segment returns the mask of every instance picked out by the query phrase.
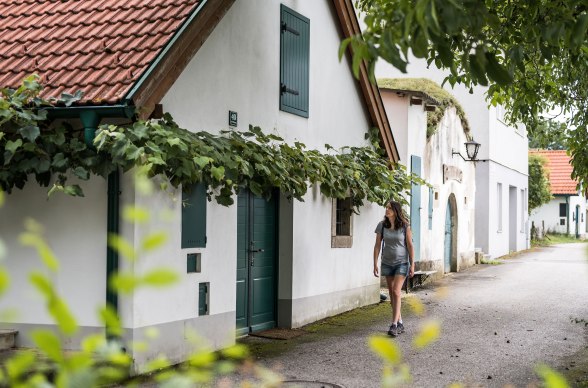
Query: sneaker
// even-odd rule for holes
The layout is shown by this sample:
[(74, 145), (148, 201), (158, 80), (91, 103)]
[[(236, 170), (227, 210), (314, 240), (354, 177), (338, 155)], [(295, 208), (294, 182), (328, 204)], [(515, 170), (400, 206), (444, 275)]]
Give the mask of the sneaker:
[(398, 334), (404, 333), (405, 332), (405, 328), (402, 322), (398, 322), (397, 324)]
[(399, 334), (398, 327), (396, 324), (392, 324), (387, 332), (389, 336), (395, 337)]

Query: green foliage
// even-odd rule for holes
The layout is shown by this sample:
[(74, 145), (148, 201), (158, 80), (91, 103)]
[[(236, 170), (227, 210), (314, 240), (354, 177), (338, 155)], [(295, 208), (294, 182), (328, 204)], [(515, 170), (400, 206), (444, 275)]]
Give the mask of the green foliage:
[(438, 126), (449, 107), (455, 107), (457, 114), (461, 121), (462, 127), (465, 133), (469, 135), (470, 129), (464, 110), (455, 97), (450, 93), (445, 90), (432, 80), (421, 78), (386, 78), (377, 80), (378, 87), (398, 90), (411, 91), (423, 93), (435, 100), (438, 104), (433, 111), (427, 112), (427, 138), (433, 135), (437, 130)]
[(567, 150), (567, 139), (568, 135), (567, 124), (551, 120), (544, 120), (539, 123), (533, 132), (529, 134), (529, 149), (535, 149), (560, 150)]
[(528, 178), (528, 211), (530, 215), (532, 210), (539, 207), (544, 204), (548, 203), (553, 198), (550, 189), (550, 184), (546, 167), (547, 160), (542, 156), (534, 154), (530, 154), (528, 160), (529, 177)]
[(355, 46), (354, 56), (373, 64), (380, 57), (405, 73), (409, 53), (447, 71), (446, 81), (453, 85), (460, 83), (471, 89), (475, 85), (488, 86), (487, 98), (492, 105), (503, 104), (507, 110), (510, 123), (523, 122), (532, 135), (542, 120), (542, 113), (559, 106), (563, 116), (567, 118), (570, 141), (567, 148), (571, 151), (574, 177), (585, 183), (588, 179), (588, 117), (585, 113), (588, 109), (588, 46), (587, 42), (588, 14), (585, 2), (580, 0), (553, 1), (543, 0), (529, 2), (504, 0), (482, 2), (465, 0), (453, 1), (426, 0), (357, 0), (358, 5), (363, 12), (366, 28), (362, 37), (358, 36), (343, 42), (341, 47)]
[[(168, 114), (161, 120), (138, 121), (128, 126), (104, 125), (99, 128), (93, 147), (87, 147), (83, 140), (83, 133), (66, 124), (58, 126), (46, 119), (46, 111), (42, 109), (48, 102), (37, 97), (41, 89), (36, 77), (29, 77), (17, 91), (2, 89), (0, 132), (0, 188), (10, 193), (14, 187), (22, 188), (30, 175), (34, 175), (39, 184), (47, 186), (53, 177), (57, 178), (49, 192), (61, 191), (72, 196), (84, 196), (79, 185), (66, 185), (68, 178), (73, 176), (85, 181), (92, 175), (107, 177), (110, 172), (121, 169), (125, 172), (138, 167), (150, 177), (165, 176), (173, 187), (203, 182), (208, 188), (209, 199), (214, 197), (219, 204), (227, 206), (233, 203), (232, 196), (242, 188), (249, 188), (254, 194), (268, 198), (277, 189), (291, 198), (302, 200), (311, 185), (318, 185), (322, 194), (330, 198), (352, 197), (353, 204), (357, 209), (367, 201), (383, 204), (392, 197), (404, 203), (403, 194), (407, 193), (412, 181), (424, 183), (419, 177), (407, 175), (403, 165), (392, 166), (383, 156), (377, 141), (370, 139), (373, 147), (344, 147), (338, 150), (325, 144), (326, 152), (307, 149), (303, 143), (289, 144), (276, 135), (263, 133), (259, 127), (252, 127), (246, 132), (230, 131), (217, 135), (206, 132), (194, 133), (179, 127)], [(35, 135), (36, 131), (20, 129), (31, 127), (40, 128), (40, 135)], [(114, 239), (109, 242), (125, 252)], [(137, 188), (142, 187), (144, 180), (137, 180)]]

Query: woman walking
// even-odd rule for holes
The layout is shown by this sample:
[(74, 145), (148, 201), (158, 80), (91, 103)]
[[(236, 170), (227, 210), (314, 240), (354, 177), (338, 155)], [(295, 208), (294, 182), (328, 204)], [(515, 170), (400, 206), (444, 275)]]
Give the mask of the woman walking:
[(376, 235), (376, 239), (373, 252), (373, 261), (374, 265), (373, 270), (374, 276), (379, 277), (378, 258), (382, 248), (381, 263), (381, 275), (386, 277), (387, 286), (389, 291), (391, 301), (392, 313), (392, 321), (388, 333), (390, 336), (395, 337), (404, 331), (401, 315), (401, 292), (402, 286), (407, 276), (412, 278), (414, 274), (414, 250), (412, 240), (412, 234), (407, 219), (404, 214), (400, 203), (391, 200), (386, 206), (385, 215), (384, 219), (378, 223), (375, 231)]

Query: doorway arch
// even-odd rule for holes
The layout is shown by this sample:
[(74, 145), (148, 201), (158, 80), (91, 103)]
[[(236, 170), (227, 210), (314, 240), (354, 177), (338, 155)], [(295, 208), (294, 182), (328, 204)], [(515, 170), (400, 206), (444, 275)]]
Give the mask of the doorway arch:
[(458, 226), (457, 205), (455, 196), (452, 192), (448, 199), (446, 209), (445, 229), (444, 250), (444, 273), (453, 272), (457, 272), (457, 234)]

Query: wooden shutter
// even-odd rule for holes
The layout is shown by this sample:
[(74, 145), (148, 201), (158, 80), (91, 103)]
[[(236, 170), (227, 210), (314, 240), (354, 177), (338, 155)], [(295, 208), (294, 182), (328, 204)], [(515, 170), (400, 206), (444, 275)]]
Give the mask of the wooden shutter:
[(207, 205), (206, 192), (206, 187), (202, 184), (197, 184), (188, 189), (188, 191), (184, 191), (182, 195), (182, 233), (181, 248), (206, 247), (206, 209)]
[(304, 117), (309, 117), (309, 50), (310, 46), (309, 25), (309, 19), (282, 5), (281, 8), (281, 19), (280, 28), (281, 38), (280, 75), (280, 109), (284, 111)]

